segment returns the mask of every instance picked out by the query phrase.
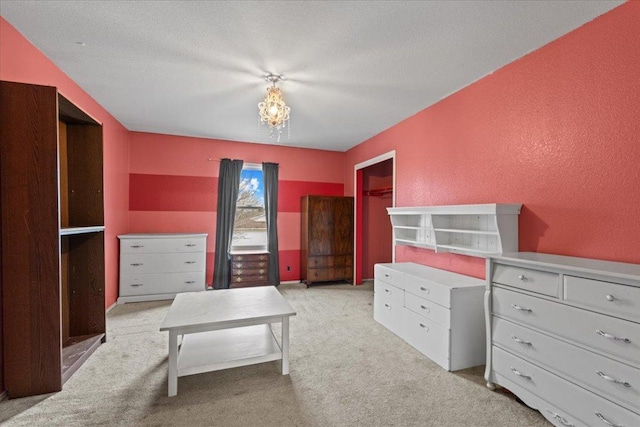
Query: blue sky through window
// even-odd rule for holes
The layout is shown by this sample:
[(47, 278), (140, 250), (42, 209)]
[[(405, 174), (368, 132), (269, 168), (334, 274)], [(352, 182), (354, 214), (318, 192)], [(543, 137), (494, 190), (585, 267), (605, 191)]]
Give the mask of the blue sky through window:
[(261, 201), (260, 206), (264, 206), (264, 187), (262, 170), (243, 169), (240, 177), (241, 181), (247, 181), (250, 189), (259, 200)]

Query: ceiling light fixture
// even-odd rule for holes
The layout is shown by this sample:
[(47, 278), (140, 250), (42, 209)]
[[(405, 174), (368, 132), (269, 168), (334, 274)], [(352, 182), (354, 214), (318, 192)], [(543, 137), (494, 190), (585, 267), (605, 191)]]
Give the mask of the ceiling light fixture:
[(287, 126), (290, 116), (290, 107), (286, 105), (283, 99), (281, 90), (275, 84), (285, 79), (280, 75), (270, 73), (264, 76), (265, 80), (271, 83), (271, 86), (267, 88), (267, 92), (263, 101), (258, 104), (260, 119), (261, 124), (268, 124), (270, 131), (270, 137), (276, 139), (279, 143), (283, 127), (284, 129), (286, 126), (290, 132), (290, 125)]

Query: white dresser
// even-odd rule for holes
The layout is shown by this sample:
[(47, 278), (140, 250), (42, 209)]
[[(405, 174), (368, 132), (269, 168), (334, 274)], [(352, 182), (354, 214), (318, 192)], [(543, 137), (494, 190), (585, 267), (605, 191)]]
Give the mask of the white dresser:
[(537, 253), (517, 253), (487, 259), (487, 288), (485, 300), (487, 319), (487, 363), (485, 377), (491, 389), (497, 384), (510, 390), (528, 405), (540, 411), (549, 421), (558, 426), (640, 426), (640, 265), (586, 259)]
[(167, 234), (131, 234), (119, 235), (120, 243), (120, 260), (119, 293), (118, 303), (171, 299), (179, 292), (202, 291), (206, 289), (205, 277), (206, 265), (206, 242), (207, 234), (186, 234), (171, 233)]
[(374, 319), (386, 327), (415, 348), (448, 371), (463, 369), (485, 363), (485, 330), (483, 305), (484, 281), (474, 278), (413, 263), (375, 264), (374, 277)]

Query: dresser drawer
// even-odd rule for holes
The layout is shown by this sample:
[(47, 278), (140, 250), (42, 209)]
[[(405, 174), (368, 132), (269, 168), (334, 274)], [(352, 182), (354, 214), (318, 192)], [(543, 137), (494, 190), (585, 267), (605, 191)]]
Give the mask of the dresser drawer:
[(400, 335), (400, 332), (403, 307), (403, 299), (404, 291), (394, 286), (375, 278), (374, 283), (374, 319), (397, 335)]
[(353, 261), (352, 256), (312, 256), (308, 257), (308, 267), (311, 268), (338, 267), (353, 266)]
[[(493, 374), (498, 383), (502, 384), (509, 388), (512, 383), (556, 405), (561, 405), (566, 414), (560, 414), (566, 421), (565, 425), (572, 425), (606, 426), (608, 421), (609, 425), (634, 426), (640, 426), (640, 415), (639, 415), (557, 376), (506, 351), (492, 346)], [(546, 408), (538, 408), (544, 412)]]
[(162, 294), (195, 291), (204, 291), (206, 287), (204, 279), (204, 273), (175, 273), (171, 274), (163, 273), (164, 274), (120, 275), (120, 296), (134, 296), (156, 294)]
[(404, 274), (400, 271), (389, 268), (379, 264), (374, 264), (374, 275), (375, 279), (383, 280), (384, 281), (399, 288), (404, 289)]
[(496, 264), (492, 276), (492, 282), (515, 287), (529, 291), (559, 298), (561, 286), (559, 274), (506, 265)]
[(411, 276), (406, 279), (405, 288), (406, 291), (412, 294), (436, 303), (444, 307), (449, 308), (451, 307), (451, 289), (450, 287), (415, 276)]
[(148, 253), (186, 252), (202, 252), (206, 250), (206, 237), (197, 237), (189, 238), (186, 237), (182, 238), (150, 238), (122, 239), (120, 245), (121, 254)]
[(404, 304), (406, 308), (421, 316), (433, 321), (448, 329), (450, 328), (450, 318), (451, 314), (450, 310), (431, 301), (419, 297), (407, 292), (405, 295), (405, 300)]
[(564, 278), (564, 299), (567, 301), (587, 306), (595, 309), (603, 313), (618, 316), (625, 316), (640, 321), (640, 288), (609, 282), (583, 278), (566, 275)]
[(231, 269), (253, 269), (268, 268), (268, 261), (264, 260), (250, 260), (246, 261), (231, 261)]
[(251, 274), (241, 275), (235, 275), (231, 276), (230, 282), (230, 286), (237, 285), (256, 283), (262, 283), (267, 284), (268, 280), (268, 277), (266, 273), (262, 274), (257, 274), (249, 275)]
[(234, 262), (249, 261), (251, 262), (268, 261), (268, 254), (266, 253), (262, 253), (258, 254), (233, 254), (231, 255), (233, 263)]
[(494, 315), (512, 320), (559, 336), (563, 338), (598, 350), (636, 365), (640, 364), (640, 324), (611, 317), (540, 298), (534, 297), (505, 289), (493, 287), (492, 307)]
[(266, 266), (262, 267), (255, 267), (249, 266), (252, 268), (246, 267), (248, 268), (232, 268), (231, 273), (232, 276), (253, 275), (262, 275), (267, 274), (268, 270)]
[(121, 256), (120, 269), (120, 274), (134, 274), (170, 272), (192, 272), (205, 270), (205, 257), (204, 253), (178, 253), (156, 254), (141, 254), (143, 253)]
[(492, 322), (492, 339), (494, 344), (550, 370), (561, 372), (573, 382), (598, 393), (605, 397), (631, 408), (640, 413), (640, 370), (543, 334), (499, 318), (493, 317)]
[(445, 369), (450, 371), (450, 330), (409, 310), (403, 310), (403, 325), (403, 337), (405, 341)]
[(351, 267), (328, 267), (326, 268), (309, 268), (308, 270), (307, 281), (312, 282), (346, 280), (351, 280), (353, 276)]

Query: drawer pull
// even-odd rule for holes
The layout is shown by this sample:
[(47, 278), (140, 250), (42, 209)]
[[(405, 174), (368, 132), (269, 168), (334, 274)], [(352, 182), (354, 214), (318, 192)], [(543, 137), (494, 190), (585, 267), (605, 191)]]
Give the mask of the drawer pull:
[(185, 264), (194, 264), (197, 262), (195, 261), (185, 261)]
[(421, 285), (420, 290), (426, 292), (428, 295), (430, 292), (429, 288), (423, 287)]
[(192, 284), (196, 282), (192, 280), (188, 281), (183, 282), (186, 284)]
[(386, 303), (384, 305), (387, 309), (391, 309), (390, 305)]
[(597, 375), (598, 375), (605, 380), (614, 383), (623, 385), (626, 387), (631, 387), (630, 383), (621, 380), (617, 380), (607, 375), (600, 371), (596, 371)]
[(143, 283), (134, 283), (129, 285), (132, 287), (138, 287), (143, 286)]
[(424, 310), (426, 310), (427, 313), (431, 312), (430, 311), (429, 307), (422, 305), (420, 305), (420, 308)]
[(548, 409), (547, 408), (547, 412), (549, 412), (555, 420), (559, 421), (562, 425), (569, 427), (574, 427), (576, 426), (565, 419), (565, 418), (558, 414)]
[(610, 426), (615, 427), (624, 427), (624, 426), (617, 424), (613, 423), (605, 418), (601, 413), (597, 412), (595, 412), (595, 415), (604, 423)]
[(614, 301), (615, 298), (611, 295), (610, 294), (606, 295), (606, 297), (607, 301), (611, 301), (610, 302)]
[(516, 369), (512, 367), (511, 369), (514, 374), (518, 376), (528, 380), (532, 380), (533, 379), (529, 376), (522, 373)]
[(515, 309), (519, 311), (528, 312), (532, 312), (532, 309), (526, 308), (523, 307), (516, 304), (511, 304), (511, 306)]
[(390, 290), (385, 288), (384, 290), (386, 292), (384, 293), (391, 294), (391, 291)]
[(143, 245), (132, 245), (129, 247), (134, 248), (142, 248), (145, 246)]
[(144, 263), (131, 263), (130, 265), (135, 267), (140, 266), (144, 265), (142, 264)]
[(384, 275), (386, 278), (390, 278), (390, 275), (385, 273)]
[(191, 244), (186, 244), (183, 246), (190, 247), (194, 247), (197, 245), (195, 244), (189, 243)]
[(516, 342), (520, 344), (526, 345), (528, 346), (532, 346), (532, 343), (528, 341), (523, 340), (515, 336), (510, 337)]
[(622, 337), (618, 337), (614, 335), (607, 333), (601, 330), (596, 330), (596, 333), (608, 339), (616, 340), (621, 341), (627, 343), (632, 343), (630, 342), (632, 341), (627, 338)]
[(429, 331), (429, 328), (425, 325), (423, 323), (419, 323), (419, 326), (426, 331)]
[(519, 276), (518, 274), (518, 279), (525, 282), (528, 281), (528, 278), (522, 274), (520, 274)]

